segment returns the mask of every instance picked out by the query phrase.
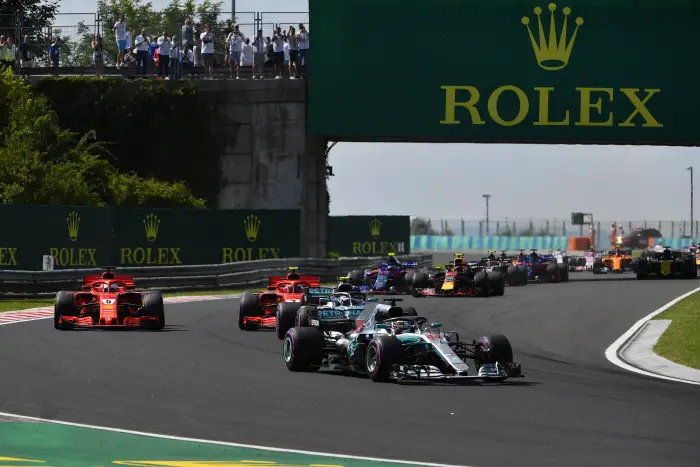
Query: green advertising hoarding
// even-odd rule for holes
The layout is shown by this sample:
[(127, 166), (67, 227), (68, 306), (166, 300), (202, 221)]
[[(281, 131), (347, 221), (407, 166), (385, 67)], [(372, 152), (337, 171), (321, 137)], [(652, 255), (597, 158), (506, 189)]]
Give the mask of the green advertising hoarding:
[(364, 256), (384, 256), (391, 252), (399, 255), (410, 254), (410, 216), (333, 216), (328, 218), (328, 251), (331, 256), (351, 257)]
[[(696, 48), (700, 41), (700, 2), (693, 0), (569, 0), (556, 2), (512, 0), (437, 0), (426, 3), (413, 0), (310, 0), (310, 18), (316, 43), (310, 61), (308, 132), (335, 140), (503, 142), (700, 145), (700, 87), (696, 81), (700, 71)], [(362, 55), (361, 72), (339, 73), (346, 65), (346, 54), (337, 52), (355, 50), (361, 42), (373, 51)]]
[(0, 269), (41, 270), (43, 255), (53, 256), (56, 269), (114, 266), (151, 266), (213, 264), (276, 258), (295, 257), (300, 256), (300, 212), (296, 210), (210, 210), (188, 209), (130, 209), (85, 207), (0, 205), (0, 217), (3, 227), (0, 231)]

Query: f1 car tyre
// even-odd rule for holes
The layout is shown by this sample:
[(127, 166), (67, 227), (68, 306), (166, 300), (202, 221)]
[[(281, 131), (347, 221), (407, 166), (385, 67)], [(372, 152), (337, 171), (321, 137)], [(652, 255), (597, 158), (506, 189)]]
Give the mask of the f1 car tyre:
[(559, 278), (560, 282), (568, 282), (569, 278), (569, 270), (566, 264), (561, 263), (557, 263), (557, 267), (559, 270)]
[(492, 271), (487, 274), (489, 290), (489, 295), (494, 296), (503, 296), (505, 289), (505, 282), (502, 273), (499, 271)]
[(296, 314), (295, 323), (295, 327), (310, 327), (310, 319), (312, 310), (315, 310), (315, 307), (303, 306), (298, 309)]
[(488, 274), (483, 271), (475, 273), (473, 281), (474, 288), (477, 292), (478, 295), (483, 297), (488, 296), (489, 292)]
[(159, 292), (153, 292), (145, 295), (143, 299), (144, 303), (144, 315), (149, 316), (154, 316), (158, 319), (149, 327), (154, 330), (162, 330), (165, 326), (165, 322), (164, 303), (162, 294)]
[(277, 305), (275, 314), (276, 316), (276, 330), (278, 338), (281, 340), (285, 339), (286, 334), (289, 329), (293, 328), (296, 322), (297, 313), (302, 304), (294, 302), (285, 302)]
[(350, 284), (354, 286), (359, 286), (363, 285), (364, 281), (364, 271), (358, 270), (354, 270), (350, 272), (349, 276), (350, 280)]
[(259, 296), (245, 291), (241, 297), (239, 305), (238, 321), (239, 329), (246, 330), (247, 328), (246, 324), (244, 324), (244, 318), (251, 316), (256, 316), (259, 312)]
[(406, 285), (409, 289), (411, 288), (413, 276), (417, 273), (413, 270), (408, 270), (405, 275), (404, 277), (404, 281)]
[(554, 282), (556, 283), (561, 282), (560, 270), (557, 263), (548, 263), (546, 267), (546, 271), (547, 273), (545, 278), (545, 282)]
[(602, 262), (600, 261), (595, 261), (593, 265), (593, 269), (592, 270), (593, 274), (601, 274), (603, 273), (603, 269), (604, 267)]
[(499, 363), (501, 366), (513, 362), (513, 353), (511, 345), (508, 339), (504, 335), (496, 334), (494, 335), (488, 335), (481, 337), (478, 341), (478, 349), (477, 353), (479, 357), (476, 361), (478, 366), (485, 364), (492, 364)]
[(365, 363), (367, 372), (370, 378), (376, 382), (389, 382), (391, 373), (395, 365), (401, 364), (403, 359), (403, 348), (401, 342), (394, 336), (376, 336), (368, 345), (365, 355)]
[(429, 288), (429, 278), (427, 273), (423, 272), (416, 272), (412, 277), (412, 289), (423, 288)]
[(321, 331), (313, 327), (295, 327), (288, 330), (284, 336), (283, 349), (283, 353), (286, 367), (291, 371), (307, 372), (312, 371), (318, 371), (321, 365), (323, 356), (323, 335)]
[(74, 304), (74, 296), (73, 292), (61, 291), (56, 294), (56, 299), (54, 309), (54, 328), (61, 330), (72, 329), (72, 324), (64, 323), (60, 323), (61, 317), (64, 316), (76, 316), (76, 310)]

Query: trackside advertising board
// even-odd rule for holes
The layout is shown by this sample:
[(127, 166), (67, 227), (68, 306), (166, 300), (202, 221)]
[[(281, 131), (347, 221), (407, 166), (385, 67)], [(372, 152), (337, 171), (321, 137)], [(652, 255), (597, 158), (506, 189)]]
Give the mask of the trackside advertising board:
[[(308, 133), (340, 141), (428, 141), (679, 145), (696, 146), (700, 144), (700, 83), (700, 60), (696, 60), (700, 34), (700, 2), (696, 0), (462, 0), (434, 0), (427, 3), (409, 0), (310, 0), (310, 21), (316, 43), (309, 62)], [(358, 40), (386, 47), (386, 53), (363, 54), (360, 72), (338, 73), (346, 67), (347, 56), (338, 50), (357, 50)], [(407, 60), (416, 64), (406, 67)], [(400, 56), (407, 51), (410, 58)]]
[(410, 216), (335, 216), (328, 219), (328, 251), (330, 256), (354, 257), (361, 256), (380, 256), (392, 253), (399, 255), (405, 255), (410, 253)]
[(0, 231), (0, 269), (41, 270), (43, 255), (53, 255), (56, 269), (68, 269), (111, 266), (151, 266), (213, 264), (276, 258), (296, 257), (300, 255), (300, 212), (296, 210), (227, 210), (183, 209), (129, 209), (89, 207), (0, 205), (0, 217), (3, 227)]

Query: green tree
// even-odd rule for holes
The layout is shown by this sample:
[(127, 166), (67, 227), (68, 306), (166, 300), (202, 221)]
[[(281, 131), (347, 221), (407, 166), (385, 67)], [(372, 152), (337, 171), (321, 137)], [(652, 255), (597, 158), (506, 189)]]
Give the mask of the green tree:
[(433, 236), (438, 234), (432, 226), (430, 219), (419, 217), (414, 217), (411, 221), (410, 227), (411, 235), (431, 235)]
[(168, 183), (151, 178), (143, 179), (132, 173), (120, 173), (109, 161), (110, 154), (105, 144), (96, 140), (94, 131), (82, 135), (63, 129), (59, 126), (57, 116), (44, 96), (32, 94), (31, 86), (13, 74), (11, 69), (0, 74), (0, 108), (5, 109), (0, 115), (0, 179), (0, 202), (18, 204), (57, 204), (70, 205), (175, 207), (186, 206), (204, 207), (204, 201), (194, 198), (182, 182)]

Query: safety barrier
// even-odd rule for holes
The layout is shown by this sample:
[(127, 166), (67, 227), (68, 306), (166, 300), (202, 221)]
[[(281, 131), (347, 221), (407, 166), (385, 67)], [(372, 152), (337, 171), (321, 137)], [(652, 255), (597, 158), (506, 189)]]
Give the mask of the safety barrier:
[[(457, 251), (478, 250), (482, 251), (491, 250), (516, 250), (523, 249), (528, 250), (533, 249), (544, 250), (569, 250), (570, 240), (578, 237), (557, 236), (553, 237), (514, 237), (492, 236), (411, 236), (411, 251)], [(694, 243), (699, 243), (700, 239), (680, 238), (653, 238), (649, 241), (650, 246), (657, 245), (669, 246), (673, 249), (687, 248)], [(606, 245), (600, 247), (605, 249)]]
[[(114, 269), (115, 274), (124, 274), (133, 275), (137, 287), (173, 291), (230, 289), (265, 284), (270, 276), (287, 274), (289, 266), (298, 266), (300, 274), (318, 276), (324, 281), (334, 281), (339, 276), (348, 274), (352, 269), (361, 269), (381, 261), (380, 257), (320, 259), (306, 258), (295, 258), (271, 260), (250, 261), (216, 265), (132, 267)], [(91, 274), (101, 274), (103, 269), (74, 269), (70, 270), (38, 271), (22, 271), (4, 270), (0, 271), (0, 297), (4, 294), (27, 296), (49, 295), (61, 290), (76, 290), (80, 288), (83, 276)], [(416, 261), (420, 267), (432, 266), (432, 254), (402, 256), (403, 261)]]
[(444, 251), (467, 250), (516, 250), (523, 249), (527, 250), (534, 249), (545, 250), (556, 249), (567, 250), (568, 237), (564, 236), (558, 237), (526, 237), (478, 236), (411, 236), (411, 251)]

